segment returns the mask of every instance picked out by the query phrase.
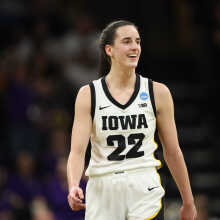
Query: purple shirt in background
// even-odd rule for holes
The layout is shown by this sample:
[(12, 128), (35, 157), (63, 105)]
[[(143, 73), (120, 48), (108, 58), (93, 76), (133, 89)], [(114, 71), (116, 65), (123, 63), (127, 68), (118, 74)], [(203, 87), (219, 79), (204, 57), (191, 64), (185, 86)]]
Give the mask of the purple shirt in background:
[[(77, 211), (72, 211), (70, 207), (69, 206), (67, 199), (68, 194), (67, 185), (66, 183), (62, 183), (57, 177), (52, 177), (47, 183), (45, 187), (44, 188), (44, 194), (47, 200), (49, 206), (55, 215), (55, 220), (84, 220), (85, 212), (85, 210)], [(86, 183), (83, 179), (80, 183), (80, 186), (83, 190), (85, 195)]]
[(8, 183), (6, 187), (7, 191), (8, 191), (20, 196), (27, 204), (31, 202), (34, 198), (42, 194), (42, 189), (41, 185), (36, 179), (32, 177), (26, 178), (22, 178), (21, 176), (15, 175), (11, 177), (10, 176)]
[(6, 104), (6, 108), (8, 111), (10, 123), (14, 124), (15, 123), (27, 123), (29, 119), (28, 119), (27, 115), (27, 111), (29, 107), (33, 104), (34, 100), (34, 95), (32, 91), (25, 85), (19, 84), (12, 82), (9, 88), (7, 96)]

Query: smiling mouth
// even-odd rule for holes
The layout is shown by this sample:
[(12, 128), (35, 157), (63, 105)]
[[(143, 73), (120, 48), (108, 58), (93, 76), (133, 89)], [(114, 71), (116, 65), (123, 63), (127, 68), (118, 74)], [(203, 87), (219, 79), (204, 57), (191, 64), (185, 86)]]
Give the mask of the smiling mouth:
[(133, 55), (128, 55), (129, 58), (137, 58), (139, 56), (135, 54)]
[(135, 61), (139, 58), (137, 56), (135, 57), (128, 57), (129, 60)]

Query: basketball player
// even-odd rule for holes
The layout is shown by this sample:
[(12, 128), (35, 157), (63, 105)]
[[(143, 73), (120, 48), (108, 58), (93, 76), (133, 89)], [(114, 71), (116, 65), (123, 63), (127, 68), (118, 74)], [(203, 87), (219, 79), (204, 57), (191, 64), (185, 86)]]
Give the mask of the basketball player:
[[(180, 212), (180, 220), (196, 220), (196, 213), (187, 170), (181, 150), (179, 146), (174, 117), (173, 101), (169, 90), (165, 85), (140, 76), (135, 72), (141, 52), (141, 41), (137, 27), (132, 22), (119, 20), (111, 23), (102, 31), (100, 38), (101, 64), (100, 72), (101, 78), (81, 88), (76, 99), (74, 123), (72, 132), (71, 149), (68, 160), (67, 173), (69, 188), (68, 202), (72, 210), (79, 210), (86, 207), (86, 220), (163, 220), (163, 208), (162, 199), (165, 193), (157, 170), (162, 163), (154, 157), (154, 151), (158, 148), (154, 138), (154, 133), (157, 128), (163, 148), (164, 157), (170, 171), (178, 187), (183, 202)], [(86, 204), (83, 203), (84, 196), (79, 184), (84, 168), (84, 158), (89, 139), (91, 137), (91, 159), (85, 175), (89, 176), (86, 192)]]

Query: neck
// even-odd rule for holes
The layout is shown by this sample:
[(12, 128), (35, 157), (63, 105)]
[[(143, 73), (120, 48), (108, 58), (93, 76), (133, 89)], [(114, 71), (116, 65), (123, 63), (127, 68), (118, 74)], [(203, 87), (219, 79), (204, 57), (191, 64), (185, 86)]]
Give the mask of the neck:
[(119, 88), (132, 86), (133, 87), (135, 83), (136, 80), (135, 69), (119, 70), (118, 69), (116, 70), (113, 68), (112, 67), (109, 73), (106, 77), (106, 81), (108, 85), (110, 84), (115, 86), (113, 87), (119, 87)]

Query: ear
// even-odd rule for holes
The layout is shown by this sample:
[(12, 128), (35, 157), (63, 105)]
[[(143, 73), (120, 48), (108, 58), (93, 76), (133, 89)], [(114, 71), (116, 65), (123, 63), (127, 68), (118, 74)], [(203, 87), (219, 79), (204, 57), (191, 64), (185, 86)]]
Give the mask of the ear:
[(105, 50), (106, 54), (110, 57), (112, 56), (112, 49), (111, 45), (107, 44), (106, 46), (105, 44)]

